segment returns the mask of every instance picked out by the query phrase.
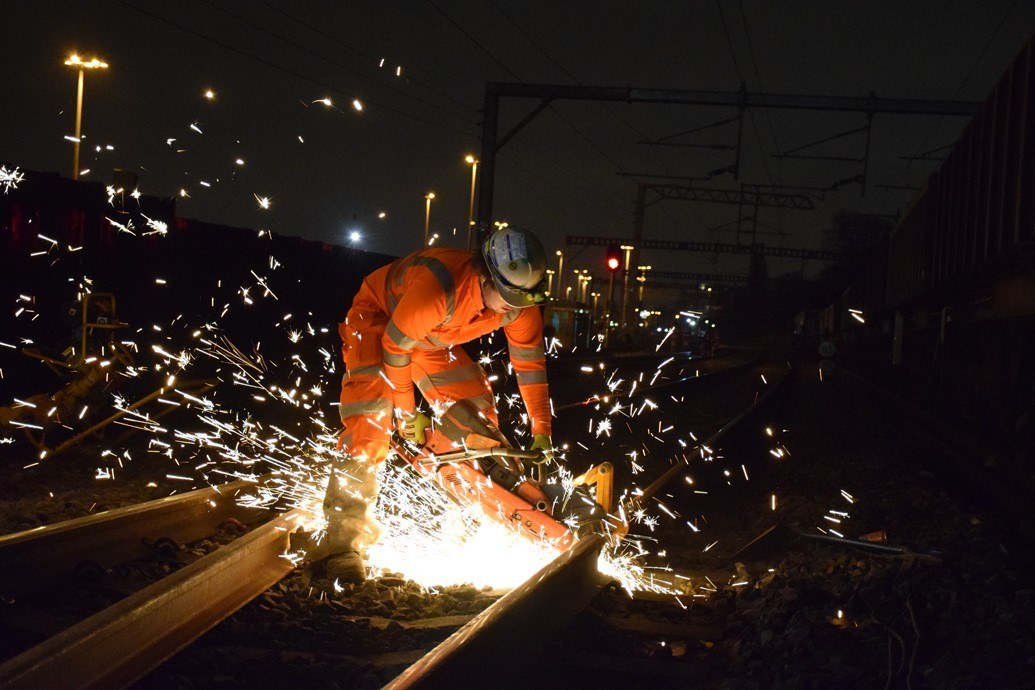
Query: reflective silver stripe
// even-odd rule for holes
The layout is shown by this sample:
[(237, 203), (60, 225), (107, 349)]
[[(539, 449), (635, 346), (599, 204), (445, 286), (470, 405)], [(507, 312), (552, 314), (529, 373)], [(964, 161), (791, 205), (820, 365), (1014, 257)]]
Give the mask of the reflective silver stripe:
[(391, 319), (386, 328), (386, 333), (392, 342), (401, 349), (408, 351), (412, 351), (418, 343), (418, 341), (404, 334)]
[(398, 354), (392, 353), (384, 349), (382, 353), (385, 364), (390, 366), (401, 367), (409, 365), (411, 361), (411, 358), (409, 354)]
[(494, 400), (491, 394), (485, 394), (466, 399), (480, 410), (490, 409), (494, 407)]
[(432, 349), (448, 347), (451, 345), (445, 342), (431, 334), (429, 334), (426, 339), (430, 344), (430, 346), (424, 343), (419, 346), (425, 349)]
[(440, 284), (445, 294), (446, 304), (446, 314), (442, 323), (448, 322), (452, 317), (455, 310), (456, 294), (455, 282), (452, 275), (446, 266), (442, 262), (437, 259), (430, 257), (418, 255), (412, 259), (415, 266), (424, 266), (434, 275)]
[(507, 325), (511, 323), (520, 315), (521, 311), (520, 309), (512, 309), (504, 314), (501, 319), (500, 325), (503, 326)]
[(379, 376), (383, 368), (379, 365), (369, 365), (371, 366), (359, 367), (345, 371), (344, 380), (355, 376)]
[(511, 344), (508, 344), (509, 353), (511, 360), (524, 361), (535, 361), (545, 359), (545, 351), (543, 345), (539, 345), (531, 347), (522, 347)]
[(390, 401), (384, 398), (378, 398), (372, 400), (360, 401), (342, 405), (339, 406), (339, 415), (341, 419), (354, 416), (363, 415), (375, 415), (381, 412), (391, 412), (391, 405)]
[(386, 287), (390, 290), (394, 287), (403, 287), (405, 273), (409, 266), (411, 261), (410, 256), (397, 261), (389, 270), (386, 276)]
[(423, 393), (426, 388), (471, 380), (484, 380), (484, 376), (480, 366), (472, 362), (470, 365), (451, 370), (439, 372), (423, 377), (417, 381), (417, 385)]
[[(468, 405), (458, 404), (466, 401), (461, 401), (451, 406), (446, 412), (447, 415), (452, 417), (460, 423), (469, 428), (477, 428), (478, 425), (484, 425), (485, 421), (478, 416), (477, 412), (471, 409)], [(474, 402), (476, 399), (467, 399), (466, 402)], [(479, 410), (484, 409), (479, 406)]]
[(516, 371), (516, 380), (519, 385), (535, 384), (542, 383), (547, 383), (547, 375), (545, 371), (536, 371), (526, 372)]
[(402, 287), (404, 280), (404, 276), (410, 262), (408, 257), (399, 260), (388, 270), (385, 280), (385, 290), (389, 316), (393, 313), (398, 303), (398, 299), (394, 294), (395, 288)]

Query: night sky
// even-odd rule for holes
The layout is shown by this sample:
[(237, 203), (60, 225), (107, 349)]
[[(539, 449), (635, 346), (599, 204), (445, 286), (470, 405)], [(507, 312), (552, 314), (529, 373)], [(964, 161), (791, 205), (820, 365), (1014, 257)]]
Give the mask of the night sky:
[[(826, 2), (739, 0), (704, 2), (518, 2), (514, 1), (306, 2), (8, 2), (2, 9), (6, 50), (0, 66), (0, 162), (70, 176), (76, 73), (62, 63), (70, 52), (105, 58), (111, 69), (87, 74), (81, 160), (85, 179), (109, 183), (114, 167), (137, 172), (140, 192), (159, 196), (190, 195), (177, 201), (177, 215), (347, 245), (352, 230), (362, 233), (358, 247), (398, 255), (417, 248), (423, 230), (426, 192), (435, 191), (430, 229), (447, 236), (466, 227), (470, 169), (462, 158), (480, 147), (480, 110), (486, 81), (717, 90), (780, 93), (983, 101), (1035, 28), (1035, 3), (1028, 0)], [(498, 155), (495, 216), (537, 231), (554, 250), (567, 234), (630, 236), (636, 183), (618, 172), (699, 177), (732, 163), (732, 151), (641, 144), (735, 116), (733, 108), (555, 101)], [(856, 183), (828, 193), (815, 211), (762, 211), (763, 243), (790, 247), (820, 247), (823, 228), (838, 208), (893, 215), (908, 206), (912, 193), (880, 186), (920, 186), (937, 164), (899, 158), (951, 145), (967, 118), (878, 114), (874, 124), (867, 194)], [(824, 187), (862, 172), (858, 163), (781, 161), (773, 155), (865, 124), (864, 114), (754, 109), (746, 119), (740, 182)], [(732, 242), (738, 207), (667, 201), (648, 209), (645, 237)], [(747, 257), (645, 253), (643, 260), (668, 270), (745, 273)], [(857, 134), (810, 150), (821, 155), (861, 157), (865, 135)], [(693, 143), (729, 145), (736, 141), (736, 126), (728, 123), (682, 139)], [(501, 133), (523, 117), (534, 102), (506, 100), (501, 109)], [(601, 250), (584, 250), (568, 267), (602, 264)], [(800, 270), (801, 262), (770, 260), (770, 275)], [(732, 175), (719, 175), (701, 186), (736, 188)], [(255, 197), (270, 197), (270, 209), (262, 210)]]

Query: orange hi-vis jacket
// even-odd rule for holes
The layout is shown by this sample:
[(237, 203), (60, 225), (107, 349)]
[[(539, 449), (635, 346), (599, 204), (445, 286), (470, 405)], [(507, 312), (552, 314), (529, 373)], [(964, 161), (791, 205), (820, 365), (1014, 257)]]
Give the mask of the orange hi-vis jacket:
[[(521, 396), (525, 403), (532, 434), (551, 434), (551, 422), (541, 315), (537, 308), (516, 309), (505, 314), (497, 314), (484, 306), (479, 277), (472, 267), (472, 253), (460, 249), (430, 248), (413, 253), (377, 270), (365, 278), (345, 321), (340, 327), (347, 369), (346, 376), (380, 363), (390, 388), (391, 406), (411, 413), (415, 408), (414, 381), (436, 379), (436, 368), (447, 369), (446, 360), (428, 351), (439, 351), (477, 339), (502, 327), (508, 343), (509, 355)], [(458, 355), (470, 361), (458, 347), (459, 352), (448, 357), (454, 361)], [(348, 405), (343, 381), (342, 406)], [(343, 408), (343, 421), (348, 416)]]

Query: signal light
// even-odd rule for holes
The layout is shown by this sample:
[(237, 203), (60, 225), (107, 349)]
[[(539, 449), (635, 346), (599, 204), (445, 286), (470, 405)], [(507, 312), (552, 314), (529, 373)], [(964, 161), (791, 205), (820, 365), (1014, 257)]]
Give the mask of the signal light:
[(607, 247), (606, 261), (606, 265), (609, 271), (617, 272), (621, 266), (622, 260), (622, 254), (621, 249), (618, 244), (612, 243)]

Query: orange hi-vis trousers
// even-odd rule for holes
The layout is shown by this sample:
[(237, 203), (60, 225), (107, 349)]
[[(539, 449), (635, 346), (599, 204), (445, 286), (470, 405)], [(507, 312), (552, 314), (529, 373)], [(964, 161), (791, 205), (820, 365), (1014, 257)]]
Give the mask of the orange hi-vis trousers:
[[(345, 324), (340, 326), (346, 370), (342, 384), (339, 413), (345, 429), (339, 438), (339, 448), (354, 458), (377, 464), (383, 462), (389, 449), (389, 440), (393, 428), (392, 391), (390, 382), (384, 374), (382, 342), (386, 318), (367, 318), (361, 331)], [(449, 438), (458, 443), (472, 433), (491, 438), (502, 438), (497, 430), (498, 418), (491, 387), (483, 370), (460, 346), (432, 349), (415, 349), (411, 354), (411, 373), (415, 385), (435, 412), (439, 429)]]

